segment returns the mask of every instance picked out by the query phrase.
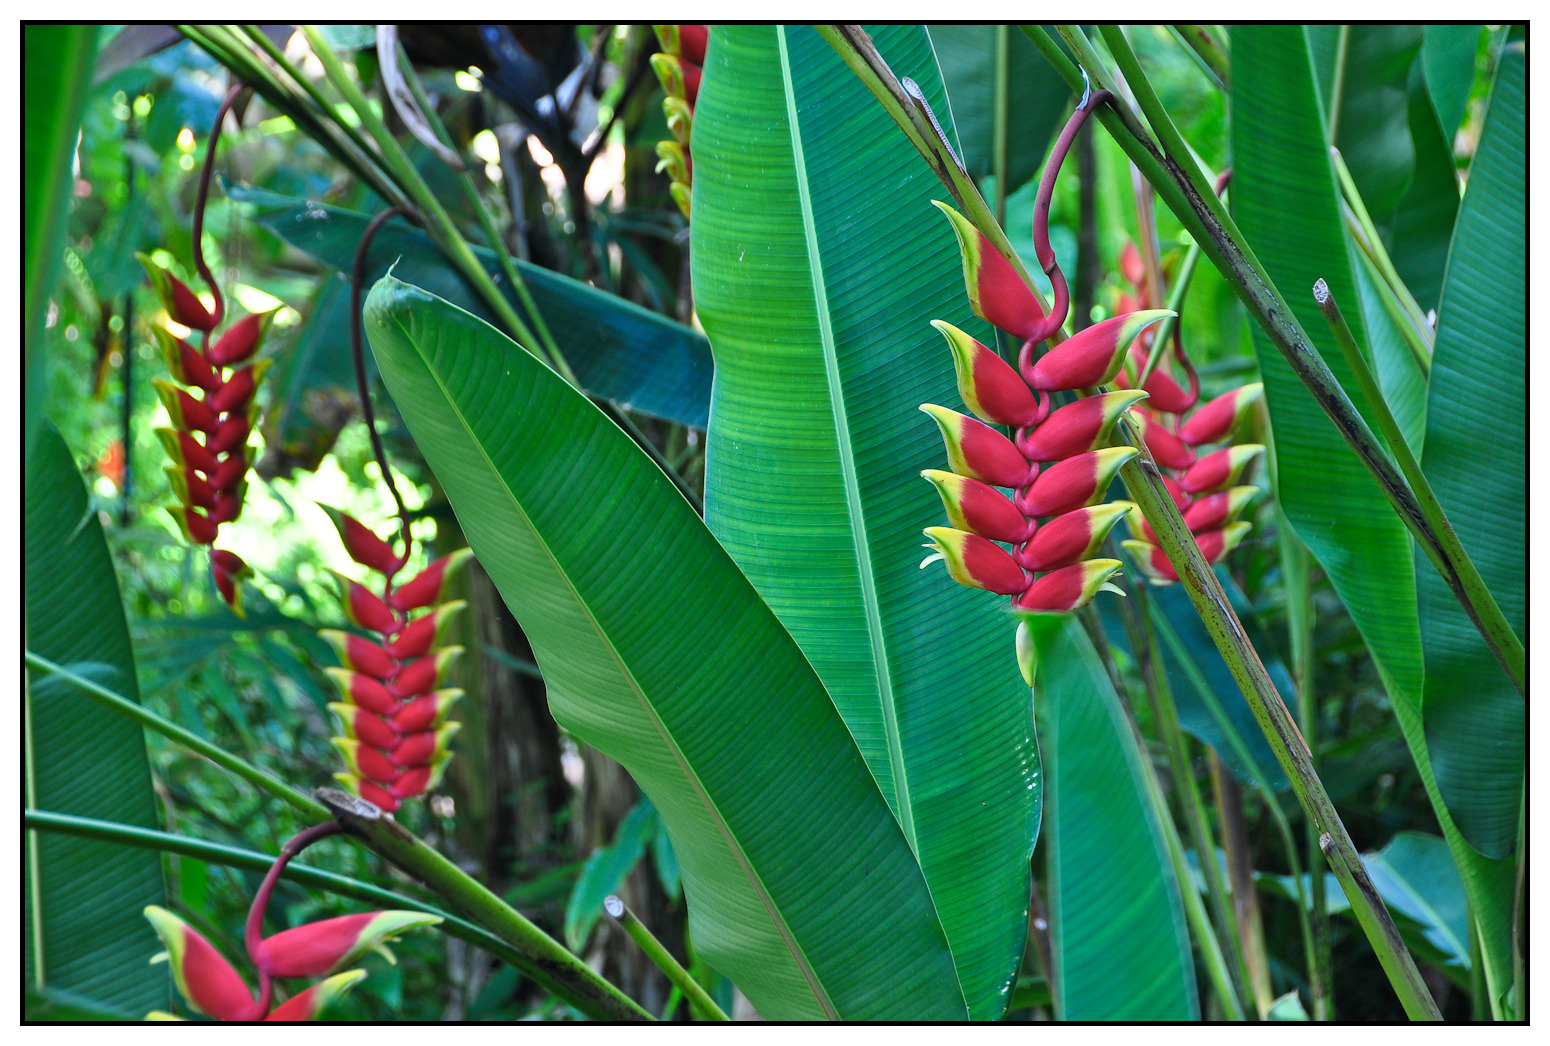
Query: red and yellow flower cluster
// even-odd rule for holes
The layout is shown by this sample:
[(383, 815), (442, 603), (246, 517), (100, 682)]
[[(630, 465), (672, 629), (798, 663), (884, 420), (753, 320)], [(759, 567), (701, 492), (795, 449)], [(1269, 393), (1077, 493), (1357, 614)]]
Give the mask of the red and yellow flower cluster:
[[(1263, 395), (1261, 383), (1245, 384), (1198, 407), (1198, 380), (1183, 354), (1176, 325), (1172, 351), (1165, 351), (1143, 388), (1150, 398), (1135, 410), (1141, 419), (1142, 438), (1163, 473), (1164, 482), (1207, 561), (1219, 564), (1252, 528), (1238, 517), (1260, 489), (1238, 483), (1248, 465), (1265, 450), (1261, 444), (1232, 444), (1232, 439), (1252, 406)], [(1121, 544), (1154, 585), (1168, 585), (1178, 580), (1177, 571), (1159, 546), (1155, 533), (1138, 507), (1130, 506), (1127, 522), (1133, 538)], [(1119, 308), (1144, 308), (1148, 302), (1141, 259), (1133, 244), (1128, 244), (1121, 258), (1121, 273), (1135, 292), (1121, 296)], [(1149, 332), (1135, 343), (1113, 385), (1130, 389), (1144, 372), (1151, 347)], [(1170, 358), (1187, 373), (1188, 391), (1169, 371)], [(1219, 449), (1201, 452), (1216, 443)]]
[(165, 469), (180, 505), (168, 508), (191, 544), (210, 546), (212, 572), (220, 596), (241, 616), (239, 580), (253, 573), (237, 554), (213, 548), (220, 526), (239, 517), (246, 492), (249, 461), (248, 438), (258, 419), (255, 392), (270, 361), (248, 362), (258, 350), (273, 313), (249, 315), (234, 323), (211, 345), (211, 333), (222, 319), (219, 298), (213, 312), (187, 286), (147, 256), (138, 255), (171, 321), (202, 334), (203, 345), (198, 348), (162, 327), (153, 328), (176, 384), (159, 377), (152, 381), (173, 425), (155, 430), (173, 463)]
[[(1116, 470), (1137, 453), (1132, 447), (1108, 445), (1119, 415), (1147, 397), (1144, 391), (1121, 391), (1085, 398), (1051, 411), (1051, 392), (1103, 385), (1118, 371), (1130, 346), (1145, 329), (1171, 313), (1156, 309), (1117, 316), (1079, 332), (1034, 362), (1031, 347), (1053, 333), (1065, 319), (1064, 301), (1047, 316), (1030, 289), (982, 233), (951, 207), (938, 203), (950, 220), (959, 241), (970, 302), (976, 314), (1025, 342), (1017, 370), (957, 327), (935, 320), (952, 350), (960, 395), (976, 419), (931, 403), (921, 406), (941, 427), (952, 471), (927, 470), (921, 474), (936, 485), (953, 526), (926, 528), (936, 554), (959, 583), (1011, 596), (1015, 609), (1058, 613), (1074, 611), (1089, 602), (1121, 565), (1116, 559), (1092, 558), (1128, 505), (1102, 503)], [(985, 422), (1009, 426), (1015, 431), (1011, 440)]]
[(654, 25), (663, 52), (652, 55), (651, 63), (663, 86), (666, 96), (663, 105), (669, 129), (674, 138), (657, 143), (658, 171), (666, 170), (671, 180), (670, 192), (686, 218), (690, 217), (692, 176), (690, 141), (694, 107), (699, 88), (708, 40), (708, 26), (701, 24)]
[(340, 575), (341, 599), (349, 621), (373, 635), (367, 636), (334, 630), (319, 633), (334, 648), (344, 666), (325, 670), (335, 679), (343, 699), (328, 706), (338, 716), (344, 736), (333, 739), (349, 770), (335, 776), (353, 793), (391, 813), (403, 802), (436, 786), (451, 755), (449, 745), (460, 724), (445, 721), (452, 706), (464, 694), (460, 688), (439, 688), (447, 668), (462, 652), (462, 646), (439, 646), (450, 620), (466, 605), (462, 600), (443, 602), (448, 582), (472, 553), (465, 548), (439, 558), (410, 580), (395, 586), (394, 577), (407, 561), (362, 523), (341, 512), (329, 511), (353, 560), (382, 576), (381, 594)]

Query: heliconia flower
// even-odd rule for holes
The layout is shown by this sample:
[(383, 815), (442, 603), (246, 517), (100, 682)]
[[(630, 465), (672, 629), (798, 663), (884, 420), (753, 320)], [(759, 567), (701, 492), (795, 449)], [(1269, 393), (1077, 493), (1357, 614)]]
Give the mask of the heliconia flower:
[(218, 373), (201, 352), (163, 327), (152, 327), (153, 334), (161, 348), (169, 370), (180, 383), (202, 389), (207, 393), (213, 392), (221, 387), (222, 381)]
[(1195, 535), (1195, 540), (1208, 562), (1214, 564), (1221, 562), (1242, 540), (1252, 528), (1251, 523), (1239, 521), (1218, 529), (1204, 531)]
[(391, 715), (399, 706), (400, 702), (387, 689), (382, 681), (360, 672), (353, 672), (345, 668), (325, 667), (323, 671), (334, 680), (346, 704), (363, 708), (382, 716)]
[(389, 544), (353, 517), (339, 510), (319, 504), (338, 530), (345, 549), (354, 561), (370, 569), (390, 576), (403, 566), (406, 558), (395, 554)]
[(1182, 469), (1190, 467), (1195, 461), (1194, 451), (1163, 425), (1153, 417), (1141, 414), (1141, 437), (1157, 464), (1163, 468)]
[(319, 1014), (351, 988), (365, 978), (366, 972), (362, 970), (353, 970), (337, 974), (301, 992), (274, 1009), (264, 1020), (268, 1022), (298, 1022), (315, 1020)]
[(992, 539), (1016, 544), (1025, 541), (1036, 529), (1035, 523), (1016, 510), (1010, 499), (988, 484), (941, 470), (928, 469), (920, 473), (937, 488), (952, 527)]
[(401, 660), (424, 655), (435, 645), (439, 643), (452, 618), (468, 604), (462, 600), (454, 600), (437, 606), (432, 612), (416, 618), (401, 630), (384, 648), (390, 655)]
[(692, 106), (696, 100), (701, 78), (701, 68), (696, 64), (688, 62), (677, 56), (665, 53), (657, 53), (650, 56), (650, 62), (668, 96), (684, 99)]
[(232, 411), (245, 410), (249, 403), (258, 383), (271, 364), (271, 360), (263, 360), (235, 371), (220, 388), (208, 397), (208, 405), (218, 413), (227, 413)]
[(219, 592), (223, 599), (239, 617), (246, 617), (241, 605), (238, 581), (253, 577), (253, 570), (237, 555), (229, 551), (212, 548), (210, 554), (213, 578)]
[(243, 977), (207, 939), (170, 911), (152, 904), (143, 910), (166, 949), (166, 956), (177, 988), (193, 1011), (224, 1021), (257, 1020), (261, 1015), (257, 1001)]
[(158, 377), (152, 379), (153, 386), (173, 422), (174, 427), (182, 431), (216, 432), (220, 425), (219, 415), (207, 403), (195, 399), (187, 392)]
[(360, 627), (385, 634), (395, 633), (402, 624), (391, 607), (378, 596), (361, 584), (335, 572), (343, 597), (342, 601), (347, 616), (352, 623)]
[(414, 698), (404, 703), (392, 716), (390, 722), (392, 727), (401, 734), (409, 734), (438, 728), (442, 725), (454, 704), (464, 696), (464, 690), (453, 687), (440, 689)]
[(1044, 462), (1061, 460), (1105, 446), (1117, 420), (1123, 412), (1148, 397), (1146, 392), (1127, 390), (1088, 397), (1059, 408), (1035, 428), (1018, 434), (1014, 445), (1030, 461)]
[(670, 195), (677, 204), (687, 220), (691, 217), (692, 203), (692, 189), (684, 183), (675, 181), (671, 183), (669, 187)]
[(158, 427), (155, 433), (170, 457), (175, 463), (210, 475), (217, 467), (218, 463), (215, 455), (201, 444), (189, 433), (165, 427)]
[(432, 690), (441, 683), (446, 669), (464, 653), (462, 646), (448, 646), (411, 662), (385, 683), (389, 693), (399, 700), (414, 697)]
[(1159, 547), (1149, 542), (1141, 540), (1127, 540), (1120, 543), (1153, 585), (1166, 585), (1178, 581), (1178, 574), (1169, 560)]
[(691, 106), (685, 99), (670, 96), (664, 99), (663, 106), (669, 130), (680, 145), (687, 147), (690, 143), (693, 115)]
[(214, 489), (209, 481), (202, 479), (185, 468), (177, 466), (166, 466), (164, 470), (175, 495), (181, 504), (208, 510), (214, 507)]
[(206, 514), (194, 508), (179, 504), (178, 506), (168, 506), (167, 510), (178, 523), (186, 539), (192, 544), (200, 545), (212, 543), (217, 538), (218, 526)]
[(251, 957), (260, 970), (276, 978), (307, 978), (331, 974), (352, 963), (409, 928), (439, 924), (442, 917), (422, 912), (389, 910), (341, 916), (307, 924), (280, 932), (259, 942)]
[(391, 750), (402, 740), (404, 732), (393, 722), (360, 706), (339, 702), (329, 702), (328, 707), (338, 717), (346, 739), (357, 741), (377, 749)]
[(1201, 497), (1189, 506), (1183, 515), (1184, 521), (1191, 531), (1196, 533), (1220, 527), (1234, 521), (1242, 510), (1260, 490), (1255, 486), (1237, 486)]
[(707, 49), (709, 26), (704, 24), (682, 24), (677, 26), (678, 42), (677, 54), (685, 60), (699, 66), (703, 66)]
[(1263, 395), (1263, 384), (1256, 382), (1239, 387), (1215, 398), (1195, 412), (1180, 429), (1179, 436), (1185, 442), (1196, 446), (1226, 440), (1238, 426), (1250, 408)]
[(168, 314), (176, 323), (195, 330), (208, 331), (215, 327), (216, 319), (191, 289), (145, 254), (137, 253), (136, 258), (140, 261), (152, 283), (154, 289)]
[(1181, 512), (1189, 506), (1193, 497), (1189, 492), (1185, 491), (1178, 481), (1172, 477), (1163, 474), (1162, 479), (1165, 488), (1173, 500), (1175, 505)]
[(1109, 583), (1109, 579), (1122, 567), (1121, 561), (1110, 559), (1091, 559), (1052, 571), (1042, 576), (1012, 602), (1017, 609), (1057, 613), (1068, 613), (1084, 607), (1101, 589), (1123, 594), (1121, 590)]
[(1248, 464), (1265, 449), (1261, 444), (1240, 444), (1226, 447), (1205, 456), (1195, 463), (1182, 477), (1181, 485), (1187, 492), (1197, 495), (1223, 490), (1235, 484)]
[(396, 587), (389, 593), (387, 601), (390, 606), (399, 611), (408, 611), (431, 605), (440, 601), (445, 593), (446, 586), (472, 556), (472, 551), (466, 547), (438, 558), (412, 579)]
[(961, 584), (1005, 595), (1016, 595), (1028, 587), (1028, 577), (1010, 554), (988, 539), (964, 531), (943, 527), (929, 527), (923, 532), (932, 539), (928, 546), (938, 552), (921, 563), (922, 568), (939, 557), (944, 562), (951, 577)]
[(1143, 288), (1145, 280), (1145, 271), (1144, 264), (1136, 244), (1132, 241), (1127, 240), (1118, 259), (1121, 276), (1134, 287)]
[[(1147, 379), (1144, 388), (1152, 398), (1147, 407), (1160, 412), (1174, 414), (1182, 414), (1194, 406), (1197, 399), (1196, 394), (1182, 386), (1159, 365)], [(1132, 350), (1130, 358), (1137, 376), (1145, 367), (1147, 353), (1135, 351), (1141, 346), (1139, 342)], [(1112, 383), (1117, 387), (1124, 388), (1132, 387), (1133, 383), (1122, 368), (1115, 376)]]
[(225, 418), (215, 430), (206, 445), (211, 452), (217, 454), (224, 454), (244, 446), (253, 427), (256, 404), (251, 404), (249, 413), (234, 413)]
[(692, 162), (689, 153), (676, 141), (664, 140), (657, 143), (656, 150), (659, 158), (656, 171), (666, 171), (671, 181), (688, 185), (692, 178)]
[(381, 646), (357, 635), (337, 630), (325, 629), (318, 633), (333, 648), (346, 669), (366, 674), (380, 680), (390, 678), (399, 671), (400, 661)]
[(1113, 378), (1122, 365), (1132, 342), (1146, 327), (1176, 313), (1167, 310), (1148, 310), (1114, 317), (1087, 327), (1048, 352), (1025, 376), (1034, 389), (1052, 391), (1084, 388), (1105, 384)]
[(1050, 403), (1048, 396), (1038, 399), (1012, 367), (993, 351), (963, 331), (939, 319), (930, 322), (946, 338), (952, 353), (960, 396), (971, 411), (986, 421), (1013, 426), (1030, 426), (1039, 424), (1048, 415)]
[(1138, 453), (1129, 446), (1108, 448), (1074, 456), (1049, 467), (1029, 486), (1015, 494), (1014, 504), (1027, 517), (1043, 517), (1059, 515), (1102, 501), (1117, 470)]
[(256, 352), (278, 309), (265, 313), (251, 314), (234, 323), (209, 349), (209, 361), (217, 366), (230, 367), (244, 362)]
[(1109, 532), (1121, 517), (1127, 515), (1126, 503), (1114, 503), (1083, 508), (1062, 514), (1045, 523), (1013, 557), (1024, 569), (1037, 572), (1050, 571), (1087, 559), (1095, 554)]
[(967, 293), (973, 312), (991, 324), (1019, 338), (1026, 339), (1042, 332), (1046, 315), (1032, 291), (1011, 265), (967, 218), (945, 203), (933, 200), (934, 204), (948, 217), (959, 244)]
[(1037, 473), (1009, 439), (994, 429), (970, 417), (934, 404), (922, 404), (920, 408), (936, 421), (941, 431), (952, 471), (999, 487), (1018, 488), (1027, 485)]

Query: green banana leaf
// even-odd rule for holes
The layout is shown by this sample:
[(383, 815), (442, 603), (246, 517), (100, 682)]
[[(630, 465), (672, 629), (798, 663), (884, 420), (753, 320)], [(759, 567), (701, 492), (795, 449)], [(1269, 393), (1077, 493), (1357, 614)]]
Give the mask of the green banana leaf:
[(966, 1013), (947, 943), (918, 864), (821, 682), (788, 634), (667, 477), (584, 396), (493, 328), (456, 306), (389, 276), (376, 285), (366, 303), (366, 326), (384, 383), (443, 488), (470, 543), (532, 643), (556, 718), (568, 730), (625, 765), (667, 824), (681, 868), (695, 947), (770, 1019), (961, 1019)]
[[(1525, 637), (1526, 457), (1526, 182), (1525, 55), (1519, 46), (1504, 50), (1453, 240), (1436, 340), (1423, 468), (1464, 547), (1520, 638)], [(1526, 756), (1525, 703), (1435, 570), (1419, 559), (1416, 568), (1426, 675), (1422, 707), (1428, 747), (1440, 792), (1467, 840), (1488, 857), (1502, 858), (1514, 851)]]
[[(703, 335), (623, 299), (548, 270), (517, 260), (516, 266), (566, 358), (588, 393), (617, 402), (633, 410), (700, 429), (706, 428), (712, 371), (711, 353)], [(254, 221), (334, 270), (348, 274), (370, 215), (231, 184), (226, 193), (233, 200), (254, 205)], [(368, 282), (380, 278), (392, 265), (397, 275), (493, 322), (493, 313), (425, 234), (396, 220), (383, 226), (371, 244), (366, 271)], [(473, 252), (502, 288), (507, 283), (493, 252), (476, 246)], [(348, 360), (348, 326), (339, 331), (338, 350)], [(521, 306), (513, 292), (510, 297), (520, 312)]]
[[(146, 904), (166, 904), (160, 859), (153, 853), (123, 849), (103, 841), (29, 833), (26, 841), (25, 982), (134, 1019), (170, 1003), (167, 969), (148, 965), (158, 943), (141, 913)], [(26, 477), (24, 580), (28, 649), (62, 665), (74, 666), (134, 701), (138, 699), (135, 665), (114, 570), (101, 526), (67, 445), (52, 425), (44, 421), (38, 430)], [(141, 727), (94, 704), (57, 680), (32, 678), (24, 695), (26, 806), (155, 829), (157, 811)]]
[(1041, 615), (1030, 623), (1039, 659), (1034, 694), (1045, 767), (1045, 826), (1055, 1017), (1068, 1021), (1176, 1021), (1200, 1019), (1193, 961), (1181, 899), (1162, 826), (1146, 793), (1144, 752), (1088, 637), (1074, 618)]
[(1479, 24), (1439, 24), (1426, 26), (1422, 52), (1426, 87), (1440, 121), (1441, 131), (1450, 145), (1462, 121), (1475, 77), (1476, 54), (1483, 26)]
[[(946, 127), (949, 115), (961, 142), (960, 156), (975, 179), (992, 176), (998, 54), (996, 41), (998, 26), (985, 24), (929, 25), (927, 31), (950, 105), (949, 112), (932, 105)], [(1066, 117), (1072, 92), (1016, 26), (1007, 26), (1006, 71), (1007, 192), (1037, 176), (1053, 136)], [(895, 70), (923, 84), (930, 75), (929, 65), (905, 66), (895, 66)]]
[(33, 25), (23, 27), (23, 103), (22, 203), (24, 288), (24, 460), (31, 455), (33, 441), (42, 424), (43, 359), (33, 359), (44, 327), (48, 300), (62, 260), (61, 246), (72, 185), (70, 170), (83, 105), (90, 86), (90, 72), (96, 51), (97, 27), (93, 25)]
[(657, 828), (659, 820), (649, 800), (641, 799), (625, 816), (618, 826), (611, 844), (595, 848), (584, 863), (567, 903), (564, 921), (565, 940), (572, 950), (580, 953), (603, 912), (603, 904), (607, 897), (618, 892), (626, 878), (645, 854), (646, 848)]
[[(706, 522), (804, 650), (837, 705), (920, 861), (953, 953), (972, 1017), (995, 1020), (1007, 1005), (1025, 943), (1029, 862), (1038, 822), (1038, 764), (1028, 692), (1017, 673), (1013, 628), (1001, 599), (957, 586), (940, 570), (920, 571), (922, 527), (942, 522), (942, 504), (919, 470), (946, 460), (935, 424), (917, 409), (925, 401), (959, 406), (950, 355), (931, 318), (971, 326), (959, 255), (951, 227), (929, 201), (943, 192), (912, 146), (823, 39), (811, 27), (717, 27), (695, 116), (695, 189), (692, 252), (696, 303), (717, 357), (706, 481)], [(940, 119), (946, 113), (927, 35), (918, 26), (876, 28), (873, 40), (894, 68), (913, 71)]]
[[(1439, 301), (1451, 237), (1459, 206), (1459, 184), (1453, 157), (1451, 135), (1446, 133), (1427, 87), (1423, 58), (1413, 64), (1408, 85), (1407, 117), (1415, 153), (1414, 175), (1393, 216), (1391, 256), (1396, 270), (1422, 309), (1434, 309)], [(1434, 27), (1428, 27), (1428, 41)]]

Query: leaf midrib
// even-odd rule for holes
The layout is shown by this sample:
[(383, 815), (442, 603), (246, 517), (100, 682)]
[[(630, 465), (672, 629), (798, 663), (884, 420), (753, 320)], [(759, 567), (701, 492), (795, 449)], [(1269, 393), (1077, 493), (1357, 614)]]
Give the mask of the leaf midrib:
[(839, 370), (837, 346), (828, 309), (828, 298), (809, 185), (785, 26), (777, 30), (784, 94), (811, 281), (836, 434), (836, 448), (845, 488), (847, 514), (859, 578), (860, 600), (866, 619), (900, 826), (913, 852), (920, 856), (884, 632), (856, 464), (850, 438), (843, 383)]
[(551, 563), (617, 667), (676, 761), (742, 869), (751, 887), (763, 906), (822, 1010), (832, 1021), (841, 1019), (837, 1009), (820, 983), (815, 972), (745, 853), (730, 831), (725, 819), (688, 763), (681, 750), (647, 698), (642, 687), (607, 636), (589, 605), (574, 584), (546, 540), (525, 511), (491, 458), (446, 385), (402, 320), (395, 316), (394, 321), (414, 348), (453, 413), (512, 506)]

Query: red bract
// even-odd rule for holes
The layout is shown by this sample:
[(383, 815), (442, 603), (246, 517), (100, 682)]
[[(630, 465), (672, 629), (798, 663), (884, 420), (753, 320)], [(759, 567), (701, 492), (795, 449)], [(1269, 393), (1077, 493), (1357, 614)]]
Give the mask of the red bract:
[(673, 140), (660, 142), (657, 147), (659, 158), (658, 171), (668, 170), (670, 179), (669, 192), (687, 219), (691, 217), (692, 161), (689, 150), (694, 108), (700, 86), (708, 39), (708, 26), (699, 24), (681, 25), (666, 24), (654, 26), (663, 52), (651, 56), (650, 62), (663, 86), (665, 94), (663, 108)]

